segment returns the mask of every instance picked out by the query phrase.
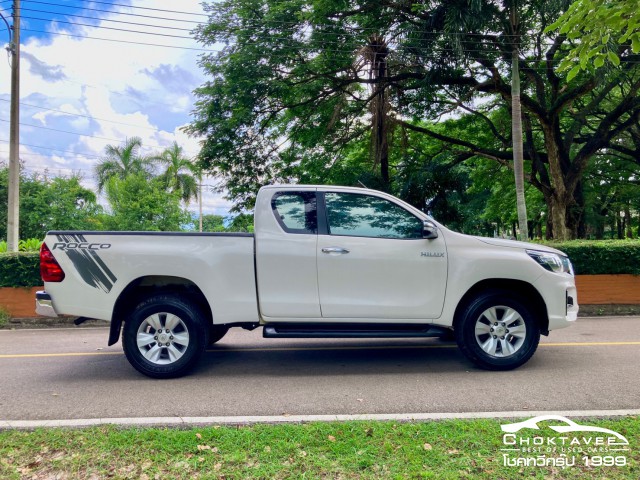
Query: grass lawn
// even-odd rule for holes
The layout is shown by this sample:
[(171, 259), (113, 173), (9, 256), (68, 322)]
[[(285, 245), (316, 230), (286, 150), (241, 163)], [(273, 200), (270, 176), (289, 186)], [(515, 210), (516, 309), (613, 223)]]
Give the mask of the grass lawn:
[[(500, 426), (509, 421), (487, 420), (468, 420), (401, 423), (385, 422), (360, 422), (201, 427), (185, 429), (125, 428), (110, 426), (81, 429), (41, 429), (33, 431), (0, 430), (0, 479), (124, 478), (147, 479), (190, 478), (297, 478), (382, 479), (405, 478), (462, 479), (519, 479), (523, 478), (556, 479), (600, 478), (637, 480), (640, 476), (640, 417), (626, 417), (615, 419), (582, 419), (578, 423), (612, 429), (629, 439), (631, 450), (624, 452), (626, 467), (585, 466), (580, 453), (568, 453), (575, 456), (575, 466), (569, 468), (505, 466), (500, 449), (505, 447)], [(558, 435), (545, 426), (534, 435)], [(516, 456), (536, 456), (540, 454), (515, 452)], [(596, 454), (621, 456), (620, 452)]]

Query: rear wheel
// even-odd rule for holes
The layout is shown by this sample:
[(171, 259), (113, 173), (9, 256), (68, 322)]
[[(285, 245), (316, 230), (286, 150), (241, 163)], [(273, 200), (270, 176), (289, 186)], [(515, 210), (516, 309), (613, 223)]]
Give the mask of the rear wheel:
[(516, 368), (527, 362), (537, 349), (540, 337), (540, 328), (531, 309), (525, 305), (523, 300), (506, 292), (488, 292), (478, 295), (464, 310), (455, 332), (458, 345), (463, 354), (481, 368), (492, 370), (508, 370)]
[(156, 295), (148, 298), (139, 304), (125, 321), (123, 333), (123, 346), (125, 354), (132, 366), (145, 375), (155, 378), (170, 378), (182, 376), (194, 367), (207, 344), (208, 338), (208, 330), (204, 322), (204, 316), (198, 306), (183, 297), (169, 295)]

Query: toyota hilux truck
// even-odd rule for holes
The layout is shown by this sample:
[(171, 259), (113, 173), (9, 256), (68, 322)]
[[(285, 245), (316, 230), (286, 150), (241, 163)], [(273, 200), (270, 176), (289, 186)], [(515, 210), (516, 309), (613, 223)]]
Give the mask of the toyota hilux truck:
[(578, 305), (572, 265), (565, 254), (547, 246), (493, 238), (482, 238), (453, 232), (419, 210), (390, 195), (369, 189), (330, 186), (276, 185), (261, 188), (255, 201), (255, 234), (136, 232), (54, 231), (47, 233), (39, 255), (45, 290), (36, 293), (36, 312), (48, 316), (67, 315), (111, 321), (108, 345), (116, 344), (121, 335), (125, 355), (133, 367), (149, 377), (166, 378), (185, 375), (196, 363), (206, 347), (221, 339), (231, 327), (262, 328), (264, 338), (382, 338), (450, 336), (469, 360), (483, 369), (504, 370), (516, 368), (529, 360), (537, 348), (541, 334), (570, 325), (577, 319)]

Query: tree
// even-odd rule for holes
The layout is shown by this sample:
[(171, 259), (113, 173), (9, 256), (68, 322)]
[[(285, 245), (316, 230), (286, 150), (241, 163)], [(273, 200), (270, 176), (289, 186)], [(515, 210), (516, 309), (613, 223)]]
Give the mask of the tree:
[(98, 191), (101, 192), (109, 180), (114, 177), (121, 179), (125, 179), (128, 175), (144, 173), (143, 174), (149, 175), (152, 167), (152, 159), (139, 155), (139, 151), (142, 146), (142, 140), (138, 137), (132, 137), (126, 140), (123, 146), (106, 145), (105, 149), (105, 157), (99, 162), (95, 168), (95, 172), (98, 183)]
[(178, 231), (190, 223), (190, 215), (180, 206), (180, 197), (175, 193), (167, 193), (162, 180), (158, 178), (149, 179), (142, 173), (135, 173), (127, 176), (123, 179), (116, 176), (110, 177), (105, 186), (106, 195), (112, 215), (105, 217), (106, 228), (116, 230), (145, 231)]
[[(207, 214), (202, 216), (202, 232), (225, 232), (226, 230), (224, 223), (224, 216), (220, 215)], [(193, 223), (194, 229), (197, 230), (199, 229), (199, 219), (195, 219)]]
[[(603, 66), (607, 60), (616, 67), (621, 64), (621, 56), (631, 51), (635, 54), (640, 54), (640, 11), (637, 0), (577, 0), (571, 4), (568, 10), (554, 23), (548, 27), (548, 31), (557, 30), (572, 42), (572, 47), (567, 55), (560, 64), (560, 70), (569, 70), (568, 79), (572, 79), (582, 70), (588, 70), (594, 66), (598, 68)], [(627, 61), (633, 60), (627, 56)]]
[(151, 160), (157, 161), (166, 167), (165, 172), (160, 176), (170, 192), (177, 193), (184, 202), (188, 204), (190, 200), (198, 198), (198, 184), (194, 176), (198, 171), (196, 165), (188, 158), (184, 156), (183, 148), (174, 141), (171, 147), (165, 148), (163, 152), (159, 155), (152, 156)]
[(35, 175), (25, 181), (21, 197), (21, 226), (20, 230), (21, 238), (43, 238), (48, 230), (98, 230), (102, 229), (100, 218), (103, 212), (102, 207), (98, 205), (95, 193), (80, 184), (80, 176), (47, 178)]
[[(74, 230), (101, 229), (99, 218), (103, 209), (97, 204), (95, 193), (79, 184), (82, 179), (78, 176), (51, 178), (45, 175), (37, 174), (26, 176), (23, 172), (20, 176), (20, 215), (21, 219), (20, 232), (20, 239), (37, 238), (43, 238), (48, 230)], [(7, 209), (7, 168), (0, 164), (0, 228), (6, 233)]]
[[(200, 156), (201, 164), (220, 178), (238, 210), (251, 207), (257, 188), (266, 182), (298, 180), (308, 171), (336, 168), (353, 142), (371, 137), (371, 109), (383, 90), (389, 135), (403, 136), (405, 131), (413, 131), (442, 141), (459, 162), (483, 156), (513, 169), (511, 123), (493, 122), (498, 112), (508, 112), (513, 96), (510, 82), (513, 53), (509, 5), (485, 0), (463, 0), (427, 2), (376, 2), (356, 0), (347, 8), (342, 2), (228, 0), (209, 4), (211, 23), (198, 29), (197, 37), (205, 46), (220, 42), (225, 46), (220, 52), (203, 56), (200, 63), (211, 79), (197, 90), (198, 102), (189, 132), (205, 136)], [(521, 98), (525, 162), (530, 164), (528, 181), (543, 194), (552, 226), (547, 232), (560, 239), (584, 235), (583, 176), (589, 163), (608, 151), (637, 124), (640, 116), (640, 71), (628, 51), (621, 55), (621, 67), (605, 72), (582, 72), (570, 80), (557, 68), (571, 46), (565, 35), (544, 31), (567, 8), (567, 1), (530, 0), (519, 3), (521, 39), (517, 64), (521, 74)], [(490, 145), (458, 138), (432, 128), (431, 122), (443, 116), (474, 115), (494, 137)], [(372, 70), (358, 60), (374, 33), (385, 39), (384, 75), (368, 73)], [(392, 185), (396, 165), (388, 166)]]
[(242, 214), (242, 213), (232, 217), (228, 227), (227, 226), (227, 231), (232, 232), (244, 232), (253, 233), (254, 229), (254, 216), (251, 214)]

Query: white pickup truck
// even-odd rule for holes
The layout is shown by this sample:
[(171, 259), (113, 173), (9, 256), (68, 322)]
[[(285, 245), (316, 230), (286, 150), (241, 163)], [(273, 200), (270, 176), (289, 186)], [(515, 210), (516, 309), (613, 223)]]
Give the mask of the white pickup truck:
[(561, 252), (545, 246), (498, 239), (474, 237), (452, 232), (415, 208), (387, 194), (367, 189), (341, 187), (292, 185), (262, 187), (255, 207), (255, 234), (49, 231), (41, 249), (41, 271), (46, 291), (36, 293), (36, 312), (48, 316), (64, 314), (111, 321), (108, 345), (116, 343), (122, 330), (123, 349), (131, 365), (145, 375), (158, 378), (177, 377), (191, 369), (207, 346), (221, 339), (230, 327), (263, 328), (264, 338), (428, 337), (454, 335), (460, 350), (479, 367), (495, 370), (513, 369), (525, 363), (535, 352), (541, 335), (569, 325), (577, 319), (578, 305), (571, 261)]

